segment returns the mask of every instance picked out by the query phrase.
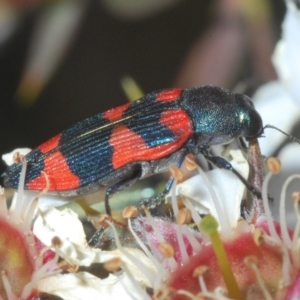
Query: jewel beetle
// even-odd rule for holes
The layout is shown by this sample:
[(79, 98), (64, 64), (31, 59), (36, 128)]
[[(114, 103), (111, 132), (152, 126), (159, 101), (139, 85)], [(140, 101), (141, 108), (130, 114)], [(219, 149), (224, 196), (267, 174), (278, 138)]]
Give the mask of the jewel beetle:
[[(166, 89), (150, 93), (132, 103), (120, 106), (86, 119), (52, 138), (36, 148), (26, 155), (27, 165), (24, 189), (42, 191), (46, 184), (42, 171), (46, 173), (50, 182), (49, 192), (58, 193), (64, 196), (92, 193), (101, 188), (106, 188), (106, 211), (110, 213), (108, 201), (110, 195), (128, 187), (138, 180), (154, 174), (166, 171), (172, 164), (179, 166), (188, 153), (202, 153), (209, 158), (208, 151), (210, 146), (229, 143), (234, 139), (241, 137), (249, 139), (259, 137), (263, 132), (262, 120), (250, 99), (245, 95), (233, 93), (223, 88), (211, 86), (204, 86), (188, 89)], [(11, 165), (4, 174), (4, 184), (13, 188), (17, 188), (20, 177), (22, 163)], [(164, 192), (155, 198), (142, 202), (150, 207), (156, 205), (170, 188), (173, 181), (170, 179)], [(209, 159), (219, 167), (224, 167), (224, 162)]]

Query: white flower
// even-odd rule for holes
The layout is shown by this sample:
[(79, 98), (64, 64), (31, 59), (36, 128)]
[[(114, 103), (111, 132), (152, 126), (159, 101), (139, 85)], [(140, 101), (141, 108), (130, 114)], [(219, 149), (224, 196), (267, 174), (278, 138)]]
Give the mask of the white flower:
[[(236, 225), (241, 213), (241, 202), (245, 189), (244, 184), (230, 171), (219, 169), (215, 169), (205, 173), (216, 194), (222, 213), (226, 218), (231, 227), (234, 228)], [(200, 214), (212, 214), (215, 218), (219, 219), (219, 215), (215, 204), (212, 200), (212, 196), (205, 178), (200, 173), (183, 182), (176, 186), (176, 194), (177, 196), (181, 195), (189, 199)], [(249, 174), (249, 166), (247, 161), (240, 150), (230, 150), (230, 153), (233, 158), (230, 162), (235, 169), (237, 171), (245, 178), (247, 179)], [(171, 198), (171, 192), (167, 195), (167, 200)]]
[[(278, 42), (273, 57), (273, 62), (277, 72), (279, 79), (263, 86), (254, 94), (253, 98), (256, 108), (261, 115), (264, 123), (273, 125), (288, 133), (292, 131), (293, 127), (300, 121), (300, 86), (299, 82), (300, 74), (300, 12), (293, 1), (287, 1), (287, 10), (282, 27), (282, 39)], [(271, 196), (274, 197), (274, 217), (277, 218), (278, 207), (279, 199), (275, 197), (279, 194), (285, 178), (292, 174), (299, 172), (300, 166), (300, 145), (295, 143), (295, 145), (283, 148), (277, 157), (282, 161), (282, 171), (279, 176), (272, 179), (269, 190)], [(283, 134), (271, 129), (265, 129), (265, 138), (259, 138), (262, 154), (268, 156), (273, 154), (280, 146), (286, 138)], [(296, 221), (294, 217), (288, 220), (290, 227)], [(292, 184), (288, 190), (287, 194), (295, 189)], [(288, 210), (292, 209), (292, 204), (287, 201), (288, 205)]]
[[(40, 211), (37, 219), (34, 224), (34, 234), (47, 246), (51, 246), (54, 237), (59, 237), (61, 244), (55, 251), (71, 265), (84, 266), (89, 266), (93, 263), (103, 263), (115, 258), (119, 258), (125, 266), (129, 269), (137, 284), (144, 288), (151, 284), (143, 272), (120, 250), (108, 251), (103, 251), (100, 249), (90, 248), (87, 244), (85, 235), (80, 221), (77, 216), (73, 211), (66, 209), (59, 211), (54, 208), (43, 208)], [(123, 299), (142, 299), (135, 286), (133, 286), (132, 281), (125, 271), (118, 276), (111, 274), (106, 279), (101, 279), (87, 272), (77, 272), (68, 274), (58, 274), (44, 280), (39, 281), (37, 288), (41, 291), (59, 296), (65, 299), (119, 299), (121, 294)], [(140, 249), (126, 249), (130, 254), (143, 263), (154, 276), (156, 271), (152, 263)]]

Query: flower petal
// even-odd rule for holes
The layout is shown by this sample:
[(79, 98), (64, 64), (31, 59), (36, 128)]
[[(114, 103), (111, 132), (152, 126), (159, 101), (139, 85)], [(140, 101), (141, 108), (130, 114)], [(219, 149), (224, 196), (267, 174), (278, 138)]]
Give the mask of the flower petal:
[[(286, 132), (290, 132), (295, 122), (297, 122), (300, 118), (300, 114), (299, 105), (293, 101), (285, 87), (279, 81), (274, 81), (263, 86), (254, 94), (253, 99), (256, 109), (260, 114), (265, 124), (272, 124)], [(259, 139), (262, 154), (268, 156), (272, 155), (273, 153), (286, 138), (284, 135), (275, 130), (267, 129), (265, 133), (266, 137)], [(283, 117), (283, 113), (286, 117)]]
[(300, 38), (300, 12), (293, 1), (286, 1), (287, 7), (287, 11), (282, 26), (283, 31), (281, 40), (278, 43), (275, 50), (273, 58), (273, 62), (278, 74), (280, 80), (289, 93), (291, 94), (292, 98), (298, 102), (298, 106), (300, 103), (300, 87), (299, 83), (300, 69), (300, 54), (299, 50)]
[(93, 300), (104, 299), (118, 300), (122, 297), (122, 300), (141, 299), (135, 291), (136, 290), (133, 286), (125, 273), (118, 277), (111, 274), (105, 279), (98, 278), (86, 272), (81, 272), (73, 274), (61, 274), (40, 280), (37, 287), (40, 291), (58, 296), (64, 299), (80, 300), (85, 299)]
[(14, 164), (13, 157), (16, 152), (18, 152), (22, 155), (24, 156), (32, 150), (29, 148), (18, 148), (16, 149), (15, 149), (9, 153), (7, 153), (3, 155), (2, 154), (2, 159), (8, 166), (12, 166), (10, 165)]
[[(222, 209), (222, 213), (226, 215), (229, 222), (232, 227), (234, 228), (240, 215), (240, 205), (245, 188), (244, 184), (230, 171), (218, 169), (215, 169), (206, 173), (207, 177), (213, 188), (219, 200)], [(182, 195), (190, 200), (200, 214), (206, 214), (210, 213), (216, 217), (218, 216), (212, 198), (205, 181), (201, 175), (196, 175), (187, 180), (182, 183), (177, 185), (176, 190), (176, 195)], [(234, 168), (245, 178), (248, 178), (249, 168), (248, 164), (240, 150), (231, 150), (230, 152), (234, 159), (231, 163)], [(171, 197), (171, 193), (166, 198), (168, 199)]]

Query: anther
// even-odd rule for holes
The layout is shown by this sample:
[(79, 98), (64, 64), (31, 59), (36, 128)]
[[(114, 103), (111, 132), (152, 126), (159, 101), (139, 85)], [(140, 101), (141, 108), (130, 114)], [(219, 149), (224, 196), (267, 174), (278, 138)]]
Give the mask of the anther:
[(24, 155), (20, 154), (21, 153), (17, 151), (17, 153), (16, 151), (13, 155), (13, 161), (16, 165), (17, 164), (21, 163), (24, 157)]
[(65, 260), (63, 260), (58, 263), (58, 269), (63, 270), (61, 271), (72, 273), (76, 273), (78, 271), (79, 267), (79, 265), (77, 264), (71, 264)]
[(278, 174), (281, 170), (281, 164), (279, 160), (280, 159), (278, 159), (274, 157), (269, 157), (267, 160), (267, 166), (270, 172), (271, 172), (275, 175)]
[(178, 211), (177, 218), (177, 223), (180, 225), (187, 224), (191, 222), (192, 217), (191, 212), (188, 208), (185, 207), (183, 208)]
[(187, 169), (191, 171), (196, 169), (197, 168), (197, 164), (195, 160), (193, 155), (192, 154), (188, 154), (187, 156), (186, 154), (185, 160), (185, 164)]
[(249, 257), (245, 257), (244, 260), (245, 265), (252, 269), (254, 271), (258, 284), (260, 287), (263, 293), (264, 297), (264, 299), (268, 300), (272, 300), (272, 298), (269, 291), (268, 290), (265, 285), (260, 271), (258, 267), (258, 259), (254, 256), (247, 256)]
[(166, 242), (163, 242), (158, 245), (158, 248), (160, 252), (163, 256), (163, 257), (168, 258), (174, 257), (175, 251), (171, 244), (170, 244)]
[(256, 228), (253, 233), (253, 236), (254, 242), (257, 246), (261, 246), (265, 242), (264, 237), (264, 231), (260, 228)]
[(294, 203), (299, 203), (300, 201), (300, 191), (296, 191), (298, 192), (293, 192), (292, 195), (292, 199)]
[(137, 208), (134, 206), (128, 206), (124, 208), (122, 215), (124, 219), (127, 219), (132, 218), (137, 216), (138, 212)]
[(171, 166), (169, 169), (170, 172), (172, 177), (175, 178), (176, 182), (179, 183), (183, 181), (183, 173), (179, 168), (175, 166)]
[(113, 273), (118, 271), (121, 267), (121, 259), (119, 258), (114, 258), (104, 263), (103, 266), (108, 272), (113, 272)]
[(56, 236), (52, 238), (51, 242), (52, 246), (56, 248), (60, 248), (62, 246), (62, 242), (60, 238), (57, 236)]
[(192, 276), (195, 277), (203, 276), (208, 270), (208, 267), (203, 265), (204, 266), (199, 266), (194, 269), (193, 274)]

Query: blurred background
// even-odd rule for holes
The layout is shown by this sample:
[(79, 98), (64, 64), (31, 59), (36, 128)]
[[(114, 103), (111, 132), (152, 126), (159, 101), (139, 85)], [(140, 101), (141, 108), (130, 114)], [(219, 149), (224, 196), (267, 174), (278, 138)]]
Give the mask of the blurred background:
[[(184, 88), (207, 84), (214, 84), (233, 89), (238, 83), (245, 82), (247, 89), (275, 78), (275, 74), (270, 59), (275, 44), (280, 35), (280, 24), (284, 16), (285, 6), (282, 0), (271, 1), (231, 0), (218, 1), (214, 0), (100, 0), (96, 1), (78, 0), (41, 1), (37, 0), (2, 0), (0, 4), (0, 109), (0, 154), (6, 153), (18, 147), (34, 147), (77, 122), (85, 118), (128, 101), (121, 87), (121, 81), (124, 76), (130, 75), (145, 93), (158, 89), (176, 86)], [(1, 173), (5, 168), (4, 163), (1, 163)]]
[[(1, 0), (0, 5), (0, 148), (1, 155), (19, 147), (34, 147), (79, 121), (128, 101), (121, 84), (126, 76), (132, 77), (144, 93), (173, 86), (184, 88), (208, 84), (221, 86), (251, 95), (259, 86), (277, 78), (276, 73), (270, 59), (281, 32), (281, 25), (286, 9), (284, 0), (218, 0), (51, 0)], [(5, 169), (5, 164), (1, 163), (1, 174)]]

